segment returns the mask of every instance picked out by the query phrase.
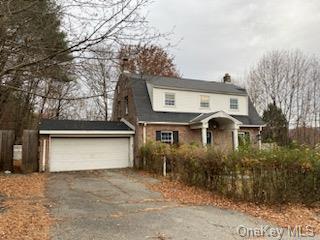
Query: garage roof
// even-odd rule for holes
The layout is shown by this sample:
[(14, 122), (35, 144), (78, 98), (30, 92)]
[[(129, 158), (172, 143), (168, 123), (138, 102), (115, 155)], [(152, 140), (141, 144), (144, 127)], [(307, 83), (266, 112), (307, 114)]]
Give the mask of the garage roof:
[(39, 128), (40, 132), (42, 130), (59, 130), (80, 131), (131, 131), (134, 129), (132, 129), (127, 125), (123, 122), (107, 121), (93, 121), (71, 120), (55, 120), (43, 119), (40, 124)]

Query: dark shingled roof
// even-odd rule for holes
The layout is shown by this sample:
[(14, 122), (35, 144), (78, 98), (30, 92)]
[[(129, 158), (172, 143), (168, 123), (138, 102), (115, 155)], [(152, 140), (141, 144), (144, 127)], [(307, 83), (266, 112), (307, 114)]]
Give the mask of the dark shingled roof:
[[(148, 78), (137, 75), (130, 74), (128, 77), (130, 86), (131, 85), (133, 93), (133, 97), (137, 113), (138, 121), (155, 122), (168, 122), (185, 123), (189, 123), (193, 119), (200, 115), (202, 113), (187, 113), (165, 112), (157, 112), (153, 111), (147, 89), (146, 82), (147, 81), (149, 82)], [(230, 115), (240, 121), (245, 125), (262, 125), (264, 124), (253, 105), (249, 99), (249, 116)], [(151, 77), (151, 82), (154, 81), (160, 84), (160, 78), (166, 82), (163, 85), (169, 86), (169, 79), (173, 80), (172, 87), (179, 81), (179, 85), (185, 87), (191, 80), (193, 84), (198, 83), (201, 85), (204, 81), (167, 78)], [(236, 90), (233, 85), (229, 84), (208, 82), (205, 84), (213, 84), (213, 86), (219, 86), (219, 90), (223, 87), (219, 85), (226, 85), (226, 91), (231, 94), (230, 88), (232, 85), (235, 92), (232, 94), (236, 94), (236, 91), (241, 91), (242, 94), (246, 94), (246, 90)], [(201, 90), (198, 86), (196, 90)], [(188, 86), (190, 87), (190, 83)]]
[(53, 120), (45, 119), (41, 121), (39, 129), (42, 130), (72, 130), (70, 131), (76, 130), (74, 131), (81, 130), (88, 131), (92, 130), (93, 131), (97, 130), (108, 131), (125, 131), (132, 130), (132, 129), (122, 122), (99, 121), (92, 121), (70, 120)]
[[(245, 89), (230, 83), (217, 82), (213, 81), (207, 81), (190, 79), (182, 78), (164, 77), (158, 76), (143, 76), (135, 74), (129, 74), (130, 78), (142, 79), (147, 81), (155, 87), (168, 88), (173, 89), (186, 90), (203, 92), (212, 93), (232, 94), (241, 95), (248, 95)], [(181, 84), (182, 82), (183, 80), (183, 84)]]

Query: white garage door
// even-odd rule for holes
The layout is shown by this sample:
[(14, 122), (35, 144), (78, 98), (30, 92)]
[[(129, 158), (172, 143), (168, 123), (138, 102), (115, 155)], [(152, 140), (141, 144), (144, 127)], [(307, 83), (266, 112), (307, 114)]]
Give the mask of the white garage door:
[(121, 168), (125, 168), (129, 166), (129, 138), (52, 138), (50, 148), (49, 168), (51, 172), (62, 171), (87, 170), (100, 169)]

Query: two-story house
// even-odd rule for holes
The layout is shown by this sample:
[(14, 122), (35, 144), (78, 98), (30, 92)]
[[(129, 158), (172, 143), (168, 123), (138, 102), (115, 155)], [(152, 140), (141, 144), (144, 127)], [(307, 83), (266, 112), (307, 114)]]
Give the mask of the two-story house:
[(264, 124), (253, 105), (245, 89), (232, 84), (230, 76), (226, 74), (223, 82), (206, 81), (164, 77), (150, 76), (143, 76), (135, 74), (123, 73), (120, 77), (115, 92), (113, 112), (113, 120), (119, 120), (124, 119), (130, 123), (135, 127), (135, 140), (134, 142), (136, 167), (140, 165), (138, 157), (139, 148), (149, 140), (160, 141), (166, 143), (195, 143), (214, 146), (223, 150), (232, 149), (237, 149), (239, 145), (239, 140), (244, 139), (254, 145), (258, 146), (260, 141), (260, 133)]

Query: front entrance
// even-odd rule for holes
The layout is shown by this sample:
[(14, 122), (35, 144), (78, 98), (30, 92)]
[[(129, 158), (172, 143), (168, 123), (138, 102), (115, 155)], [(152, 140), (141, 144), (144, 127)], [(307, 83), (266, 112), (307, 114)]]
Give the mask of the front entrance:
[(212, 145), (212, 141), (213, 143), (212, 138), (213, 136), (212, 131), (207, 131), (207, 145)]

